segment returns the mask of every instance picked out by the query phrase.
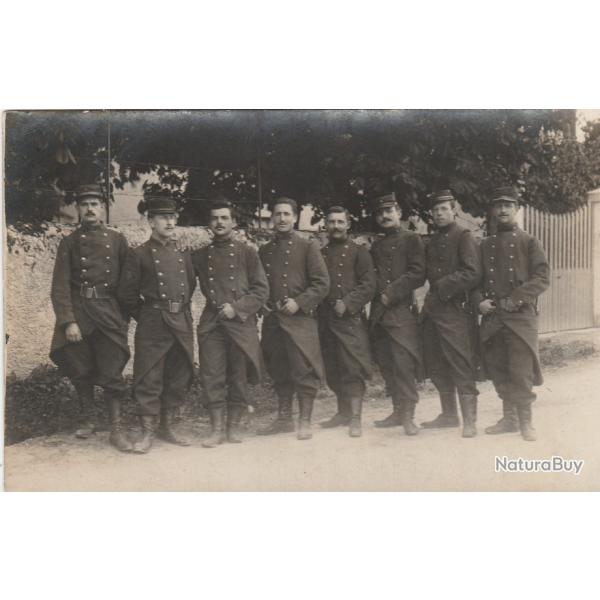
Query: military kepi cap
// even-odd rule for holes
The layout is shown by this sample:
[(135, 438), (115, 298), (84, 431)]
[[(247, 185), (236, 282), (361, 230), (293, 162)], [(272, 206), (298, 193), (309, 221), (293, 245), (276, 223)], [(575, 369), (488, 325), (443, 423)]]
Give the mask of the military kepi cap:
[(75, 197), (77, 202), (82, 201), (87, 198), (96, 198), (103, 201), (105, 200), (104, 190), (100, 184), (84, 184), (77, 187), (75, 191)]
[(177, 207), (175, 201), (169, 196), (162, 195), (150, 197), (146, 200), (147, 211), (149, 216), (160, 214), (173, 214), (177, 212)]
[(398, 207), (398, 202), (397, 202), (395, 193), (392, 192), (387, 194), (374, 198), (372, 205), (372, 210), (375, 212), (384, 208), (391, 207)]
[(491, 197), (491, 203), (502, 201), (517, 203), (519, 202), (519, 194), (516, 188), (512, 186), (503, 186), (495, 188), (492, 192)]
[(450, 189), (445, 189), (432, 192), (429, 196), (429, 203), (430, 209), (437, 205), (449, 201), (454, 201), (456, 200), (452, 193)]

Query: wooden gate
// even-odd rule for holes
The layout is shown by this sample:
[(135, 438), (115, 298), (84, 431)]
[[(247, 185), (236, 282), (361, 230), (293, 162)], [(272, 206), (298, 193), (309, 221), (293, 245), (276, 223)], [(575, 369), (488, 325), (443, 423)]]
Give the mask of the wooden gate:
[(523, 228), (540, 240), (547, 254), (551, 270), (550, 289), (540, 296), (538, 303), (540, 314), (540, 333), (586, 328), (594, 326), (593, 307), (592, 236), (590, 207), (586, 205), (576, 211), (560, 215), (541, 212), (531, 207), (524, 207)]

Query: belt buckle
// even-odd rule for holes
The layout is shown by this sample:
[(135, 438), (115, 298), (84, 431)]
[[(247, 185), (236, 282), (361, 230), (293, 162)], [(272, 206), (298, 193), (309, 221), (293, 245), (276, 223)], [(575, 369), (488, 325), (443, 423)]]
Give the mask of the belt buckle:
[(169, 311), (171, 313), (177, 313), (181, 312), (181, 307), (182, 303), (181, 302), (173, 301), (169, 299), (168, 301)]
[(96, 297), (96, 290), (95, 286), (90, 287), (86, 287), (82, 285), (81, 288), (81, 294), (84, 298), (89, 299)]

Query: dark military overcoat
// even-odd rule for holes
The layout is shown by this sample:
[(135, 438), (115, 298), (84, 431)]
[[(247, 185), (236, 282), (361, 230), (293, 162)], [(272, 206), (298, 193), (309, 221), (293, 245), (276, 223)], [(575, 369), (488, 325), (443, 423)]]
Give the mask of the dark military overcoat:
[[(407, 350), (414, 357), (418, 364), (422, 367), (422, 352), (417, 320), (413, 309), (415, 289), (421, 287), (425, 281), (425, 252), (422, 239), (418, 234), (400, 228), (376, 240), (372, 245), (371, 253), (375, 267), (377, 285), (376, 296), (371, 305), (370, 318), (370, 325), (373, 330), (379, 324), (385, 329), (395, 342)], [(380, 299), (383, 292), (389, 298), (389, 306), (384, 306)]]
[[(118, 289), (118, 297), (122, 305), (137, 322), (135, 341), (137, 351), (134, 362), (134, 385), (167, 353), (175, 338), (185, 351), (191, 367), (193, 369), (193, 327), (190, 303), (196, 283), (190, 252), (178, 248), (173, 240), (163, 244), (152, 236), (147, 242), (129, 252)], [(170, 301), (184, 304), (182, 312), (170, 312), (164, 308), (157, 309), (152, 307), (153, 302), (165, 303)]]
[(60, 367), (65, 367), (62, 350), (67, 343), (65, 332), (66, 324), (76, 322), (84, 336), (91, 334), (96, 328), (121, 348), (125, 354), (115, 353), (115, 359), (120, 362), (119, 368), (123, 369), (130, 355), (127, 340), (128, 322), (116, 298), (118, 283), (128, 252), (127, 242), (123, 235), (102, 225), (92, 227), (82, 226), (68, 236), (62, 239), (59, 245), (52, 279), (51, 298), (56, 318), (50, 353), (50, 358)]
[(477, 365), (476, 354), (476, 341), (477, 329), (476, 324), (477, 306), (473, 311), (468, 303), (470, 291), (478, 285), (481, 277), (481, 267), (477, 243), (469, 230), (453, 223), (434, 234), (426, 246), (426, 272), (430, 287), (422, 309), (425, 366), (427, 367), (427, 357), (435, 350), (430, 347), (438, 342), (435, 329), (440, 337), (472, 366), (475, 375)]
[[(262, 332), (262, 344), (267, 365), (269, 367), (269, 349), (278, 346), (271, 343), (270, 332), (274, 330), (273, 325), (277, 325), (287, 333), (311, 365), (320, 379), (324, 379), (324, 366), (319, 341), (315, 309), (327, 295), (329, 288), (329, 276), (317, 241), (304, 238), (295, 232), (289, 234), (278, 235), (268, 243), (261, 247), (259, 253), (268, 279), (270, 291), (268, 309), (272, 311), (265, 319)], [(278, 311), (277, 304), (287, 298), (293, 298), (301, 308), (295, 315), (289, 316)]]
[[(256, 314), (268, 299), (269, 289), (266, 276), (257, 251), (247, 244), (236, 240), (216, 241), (194, 253), (192, 259), (201, 290), (207, 300), (198, 325), (198, 341), (201, 346), (207, 337), (216, 327), (223, 326), (233, 342), (244, 352), (251, 367), (249, 374), (249, 382), (256, 383), (261, 379), (264, 368), (263, 359), (257, 332)], [(219, 307), (229, 302), (234, 308), (236, 315), (233, 319), (219, 319)]]
[[(320, 330), (330, 330), (360, 366), (362, 377), (370, 378), (372, 374), (372, 363), (368, 333), (365, 321), (364, 307), (374, 297), (376, 285), (373, 263), (367, 248), (348, 240), (342, 241), (332, 240), (321, 250), (330, 276), (330, 290), (328, 296), (318, 309), (319, 325)], [(334, 312), (333, 307), (338, 299), (342, 300), (346, 307), (346, 312), (341, 318)]]
[[(483, 317), (480, 328), (480, 338), (482, 343), (486, 342), (505, 325), (526, 343), (534, 358), (534, 385), (540, 385), (543, 381), (539, 359), (537, 297), (549, 287), (549, 266), (541, 243), (535, 238), (515, 225), (510, 230), (500, 231), (482, 240), (480, 247), (483, 273), (479, 288), (473, 293), (473, 304), (478, 305), (485, 297), (494, 300), (498, 309), (494, 312)], [(514, 313), (502, 309), (502, 300), (510, 298), (521, 308)]]

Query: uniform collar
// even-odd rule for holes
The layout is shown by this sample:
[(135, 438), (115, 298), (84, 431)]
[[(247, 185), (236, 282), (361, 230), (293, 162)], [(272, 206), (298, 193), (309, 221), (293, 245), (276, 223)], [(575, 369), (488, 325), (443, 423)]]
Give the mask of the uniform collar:
[(447, 233), (449, 232), (456, 227), (456, 222), (454, 221), (452, 222), (446, 226), (437, 228), (437, 232), (442, 233)]
[(291, 231), (287, 233), (276, 233), (275, 237), (276, 241), (282, 240), (283, 241), (287, 241), (291, 239), (294, 235), (294, 231)]
[(85, 232), (98, 231), (106, 228), (102, 222), (98, 222), (97, 224), (93, 225), (81, 224), (80, 226), (80, 230)]
[(348, 235), (345, 239), (340, 239), (328, 238), (328, 245), (330, 245), (339, 246), (348, 244), (349, 240), (349, 239)]
[(174, 238), (170, 238), (167, 242), (163, 242), (156, 237), (152, 233), (149, 240), (149, 244), (159, 247), (166, 247), (171, 246), (175, 244)]
[(388, 230), (384, 231), (384, 235), (386, 238), (395, 235), (401, 234), (403, 230), (402, 226), (397, 226), (399, 227)]
[(499, 233), (502, 232), (509, 232), (514, 231), (518, 229), (518, 225), (515, 223), (511, 225), (503, 225), (499, 223), (498, 222), (497, 230)]
[(233, 245), (234, 239), (233, 235), (229, 235), (226, 239), (218, 239), (214, 236), (212, 243), (214, 246), (221, 247), (229, 245)]

